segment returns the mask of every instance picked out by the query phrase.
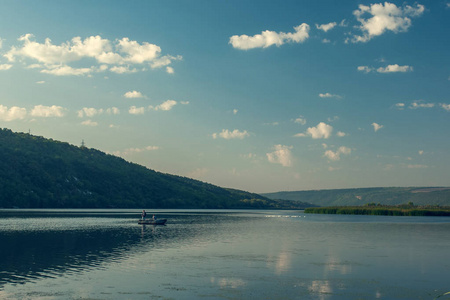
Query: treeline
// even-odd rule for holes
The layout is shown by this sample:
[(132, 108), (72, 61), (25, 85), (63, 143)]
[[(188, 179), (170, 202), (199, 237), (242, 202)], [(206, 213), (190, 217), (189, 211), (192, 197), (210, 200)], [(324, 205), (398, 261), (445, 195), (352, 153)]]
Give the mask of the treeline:
[(272, 200), (256, 194), (221, 187), (184, 177), (157, 172), (115, 156), (104, 153), (95, 149), (74, 146), (66, 143), (24, 133), (15, 133), (7, 129), (0, 129), (0, 200), (0, 208), (169, 208), (290, 208), (302, 208), (300, 204), (290, 201)]
[(399, 205), (395, 206), (379, 205), (355, 206), (345, 206), (323, 207), (306, 208), (304, 213), (323, 214), (334, 214), (357, 215), (375, 215), (398, 216), (450, 216), (450, 207), (428, 206), (416, 206), (410, 203), (408, 204)]

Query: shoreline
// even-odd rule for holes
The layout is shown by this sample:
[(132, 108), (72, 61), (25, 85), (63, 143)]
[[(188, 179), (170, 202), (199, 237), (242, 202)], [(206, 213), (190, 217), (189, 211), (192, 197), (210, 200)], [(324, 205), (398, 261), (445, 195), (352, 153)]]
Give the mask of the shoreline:
[(343, 206), (321, 207), (317, 207), (305, 208), (304, 213), (319, 214), (340, 214), (363, 215), (376, 215), (399, 216), (450, 216), (450, 207), (423, 207), (407, 205), (402, 205), (398, 206)]

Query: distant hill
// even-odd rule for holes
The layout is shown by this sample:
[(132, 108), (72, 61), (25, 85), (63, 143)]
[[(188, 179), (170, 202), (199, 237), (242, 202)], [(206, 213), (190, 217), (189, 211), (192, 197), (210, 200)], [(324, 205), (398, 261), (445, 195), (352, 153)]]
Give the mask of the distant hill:
[(237, 190), (223, 188), (210, 184), (184, 177), (157, 172), (136, 164), (128, 162), (121, 158), (95, 150), (24, 133), (15, 133), (7, 129), (0, 129), (0, 208), (147, 208), (303, 208), (302, 203), (287, 201), (275, 201), (259, 195)]
[(299, 191), (290, 191), (260, 194), (263, 196), (273, 199), (281, 199), (306, 202), (320, 206), (356, 206), (371, 203), (387, 205), (396, 205), (411, 202), (417, 205), (433, 205), (450, 206), (450, 187), (387, 187), (385, 188), (368, 188), (346, 189), (319, 190)]

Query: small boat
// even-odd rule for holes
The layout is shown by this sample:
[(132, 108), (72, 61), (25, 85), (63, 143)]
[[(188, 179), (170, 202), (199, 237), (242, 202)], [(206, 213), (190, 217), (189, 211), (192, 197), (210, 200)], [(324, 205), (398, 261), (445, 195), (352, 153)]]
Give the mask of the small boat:
[(143, 225), (165, 225), (165, 224), (167, 221), (167, 219), (143, 219), (145, 220), (140, 219), (139, 221), (138, 219), (138, 224)]

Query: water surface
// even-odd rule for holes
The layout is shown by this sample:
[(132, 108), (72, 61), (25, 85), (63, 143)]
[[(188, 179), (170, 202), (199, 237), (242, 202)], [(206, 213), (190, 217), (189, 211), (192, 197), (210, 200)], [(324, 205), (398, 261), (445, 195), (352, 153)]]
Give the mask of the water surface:
[(167, 226), (142, 226), (137, 224), (138, 210), (0, 210), (0, 299), (272, 299), (433, 299), (450, 291), (450, 217), (404, 217), (325, 215), (305, 215), (302, 211), (212, 210), (156, 210), (157, 217), (168, 218)]

